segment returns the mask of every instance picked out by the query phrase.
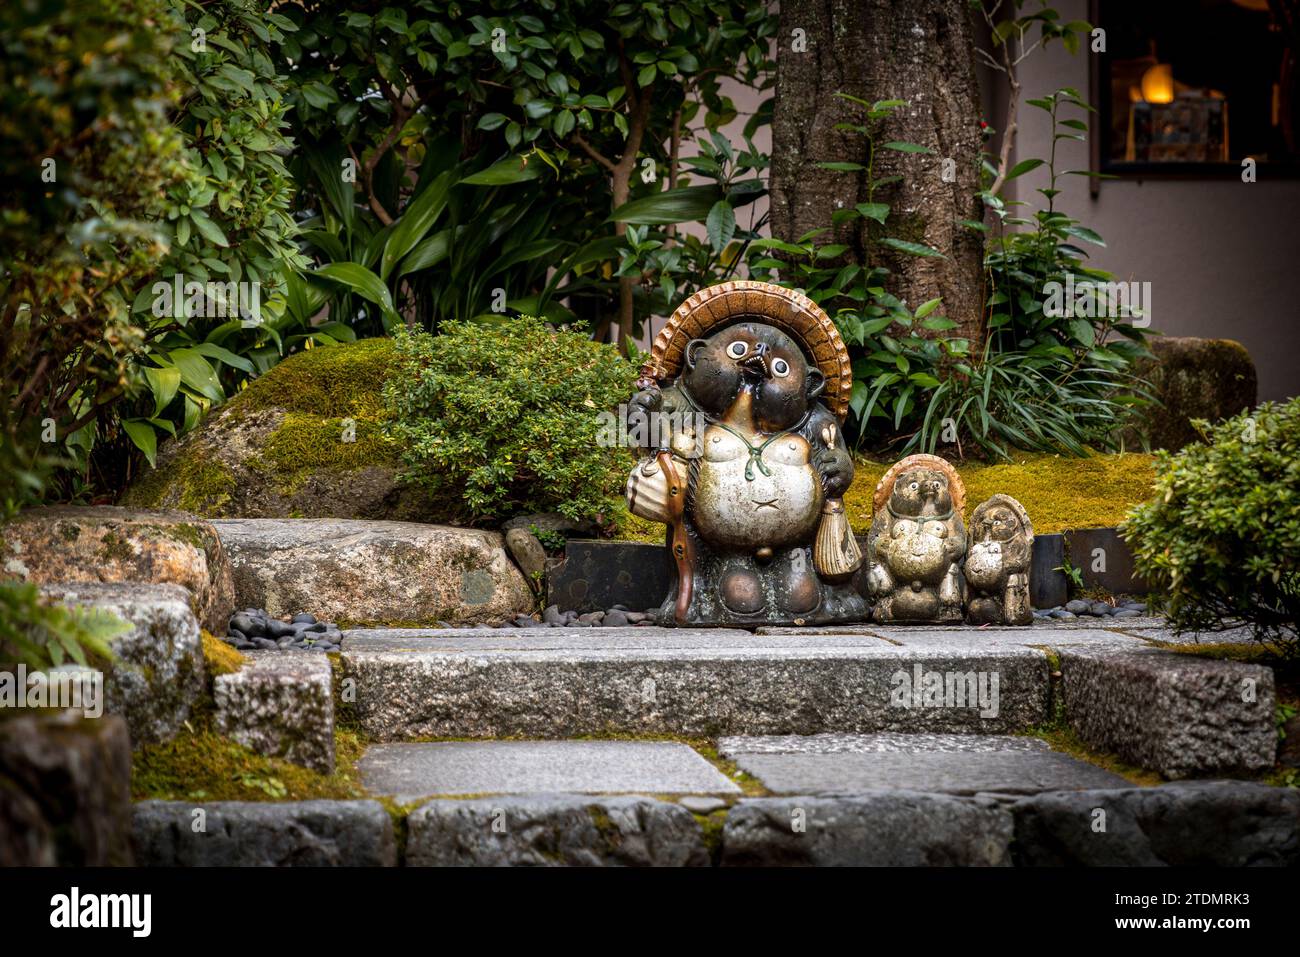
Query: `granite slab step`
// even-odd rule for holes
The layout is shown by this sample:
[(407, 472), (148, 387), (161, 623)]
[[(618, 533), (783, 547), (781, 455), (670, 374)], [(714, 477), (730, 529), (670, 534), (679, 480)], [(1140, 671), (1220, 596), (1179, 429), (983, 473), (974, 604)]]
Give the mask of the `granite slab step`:
[(906, 790), (919, 792), (974, 795), (980, 793), (1033, 794), (1038, 792), (1127, 787), (1126, 779), (1065, 754), (1050, 751), (1042, 740), (1012, 737), (936, 735), (895, 735), (830, 735), (750, 738), (732, 737), (719, 741), (719, 753), (756, 778), (773, 794), (840, 794), (879, 790)]
[(1049, 660), (1041, 649), (1020, 645), (962, 643), (907, 647), (870, 634), (767, 635), (727, 629), (549, 629), (451, 630), (389, 629), (345, 631), (340, 675), (349, 716), (375, 741), (401, 741), (416, 737), (527, 738), (556, 739), (608, 733), (710, 737), (738, 734), (808, 734), (825, 732), (1004, 733), (1023, 730), (1048, 720), (1050, 695)]
[(739, 794), (740, 788), (689, 746), (672, 742), (582, 741), (493, 741), (382, 744), (370, 747), (357, 765), (363, 782), (373, 794), (392, 797), (404, 805), (432, 796), (500, 794)]

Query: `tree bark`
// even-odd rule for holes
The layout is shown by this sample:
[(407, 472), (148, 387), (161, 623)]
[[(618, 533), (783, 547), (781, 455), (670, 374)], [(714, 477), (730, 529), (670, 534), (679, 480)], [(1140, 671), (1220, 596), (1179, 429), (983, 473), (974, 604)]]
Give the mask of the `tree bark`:
[[(893, 99), (907, 101), (885, 121), (877, 140), (875, 176), (901, 175), (902, 181), (876, 190), (875, 200), (892, 205), (884, 231), (866, 219), (838, 230), (837, 240), (850, 245), (849, 259), (860, 262), (886, 266), (892, 273), (887, 288), (914, 309), (935, 296), (943, 299), (940, 311), (959, 325), (944, 335), (969, 337), (973, 350), (981, 345), (984, 331), (982, 235), (957, 222), (982, 219), (978, 200), (981, 110), (968, 0), (782, 0), (773, 127), (771, 218), (773, 235), (792, 243), (813, 229), (830, 226), (833, 212), (867, 200), (866, 174), (837, 173), (817, 167), (821, 162), (866, 162), (867, 142), (860, 134), (835, 130), (838, 123), (864, 123), (862, 108), (834, 96), (841, 91), (872, 102)], [(883, 236), (927, 244), (944, 254), (944, 259), (909, 256), (871, 242)], [(929, 155), (878, 148), (891, 140), (927, 146)], [(795, 30), (802, 30), (808, 46), (804, 53), (792, 48)]]

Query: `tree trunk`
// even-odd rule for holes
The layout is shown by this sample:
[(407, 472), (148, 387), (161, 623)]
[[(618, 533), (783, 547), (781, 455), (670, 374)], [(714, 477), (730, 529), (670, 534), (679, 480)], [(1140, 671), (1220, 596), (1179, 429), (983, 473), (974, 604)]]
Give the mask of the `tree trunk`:
[[(874, 200), (891, 204), (891, 213), (883, 232), (867, 219), (839, 230), (838, 240), (850, 244), (850, 259), (863, 263), (868, 245), (867, 226), (873, 227), (872, 238), (887, 236), (928, 245), (944, 253), (945, 259), (917, 257), (874, 245), (870, 265), (883, 265), (893, 272), (887, 287), (913, 309), (932, 298), (943, 297), (939, 312), (959, 324), (946, 335), (967, 337), (977, 349), (983, 339), (982, 236), (956, 221), (982, 219), (978, 198), (981, 111), (968, 0), (782, 0), (774, 111), (771, 186), (772, 232), (776, 237), (792, 242), (811, 230), (830, 226), (833, 212), (867, 200), (866, 176), (822, 170), (818, 162), (866, 162), (867, 142), (861, 135), (835, 130), (836, 123), (863, 123), (862, 109), (833, 95), (840, 91), (872, 101), (895, 99), (907, 101), (886, 120), (877, 140), (875, 177), (899, 175), (903, 181), (878, 189)], [(878, 149), (881, 142), (906, 141), (930, 148), (929, 155)], [(798, 29), (807, 40), (806, 52), (797, 52), (792, 46)]]

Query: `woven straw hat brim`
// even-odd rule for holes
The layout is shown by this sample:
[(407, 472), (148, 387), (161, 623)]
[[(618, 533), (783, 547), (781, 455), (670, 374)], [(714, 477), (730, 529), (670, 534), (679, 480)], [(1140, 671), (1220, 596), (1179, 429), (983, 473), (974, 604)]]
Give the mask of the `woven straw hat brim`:
[(832, 320), (816, 303), (797, 291), (761, 281), (738, 280), (718, 284), (698, 291), (681, 304), (655, 339), (650, 358), (641, 371), (662, 384), (676, 377), (682, 369), (686, 347), (691, 340), (705, 337), (725, 326), (748, 320), (761, 321), (777, 327), (792, 337), (826, 377), (822, 398), (829, 410), (842, 422), (848, 411), (852, 387), (851, 364), (847, 349)]
[(892, 494), (896, 479), (902, 473), (913, 468), (921, 467), (943, 472), (948, 477), (950, 494), (953, 502), (954, 513), (959, 515), (964, 512), (965, 494), (964, 484), (956, 470), (947, 460), (935, 455), (921, 453), (908, 456), (891, 466), (882, 477), (876, 487), (873, 497), (873, 508), (877, 512), (884, 508)]

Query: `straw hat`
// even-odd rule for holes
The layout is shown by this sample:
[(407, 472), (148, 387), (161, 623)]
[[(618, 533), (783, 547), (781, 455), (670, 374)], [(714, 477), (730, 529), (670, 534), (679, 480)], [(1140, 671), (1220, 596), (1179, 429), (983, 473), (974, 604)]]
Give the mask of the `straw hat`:
[(738, 280), (718, 284), (698, 291), (681, 304), (655, 339), (650, 358), (642, 368), (642, 375), (664, 384), (677, 376), (682, 368), (686, 347), (691, 340), (703, 338), (724, 327), (744, 321), (760, 321), (779, 328), (799, 343), (807, 358), (817, 366), (826, 378), (826, 385), (821, 397), (831, 412), (842, 422), (848, 411), (852, 385), (851, 364), (846, 347), (832, 320), (816, 303), (797, 291), (761, 281)]

